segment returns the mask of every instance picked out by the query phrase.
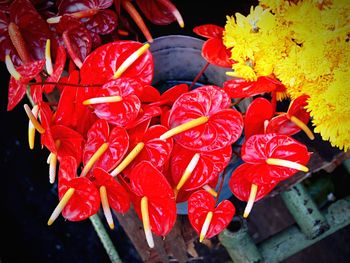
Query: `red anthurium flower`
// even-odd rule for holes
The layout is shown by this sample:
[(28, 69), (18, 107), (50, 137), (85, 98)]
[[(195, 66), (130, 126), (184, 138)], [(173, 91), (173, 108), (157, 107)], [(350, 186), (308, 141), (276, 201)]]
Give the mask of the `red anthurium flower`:
[(169, 127), (173, 128), (191, 121), (201, 120), (200, 124), (195, 127), (180, 133), (175, 136), (175, 140), (184, 147), (189, 149), (201, 151), (211, 151), (225, 147), (235, 142), (241, 135), (243, 128), (243, 121), (241, 113), (234, 109), (229, 109), (230, 100), (226, 93), (218, 87), (214, 86), (203, 86), (194, 90), (181, 95), (175, 102), (170, 113), (169, 122)]
[(113, 218), (111, 212), (110, 207), (116, 211), (122, 213), (127, 212), (130, 206), (130, 199), (129, 195), (125, 189), (109, 174), (104, 170), (100, 168), (97, 168), (93, 170), (91, 179), (98, 190), (99, 190), (103, 209), (106, 219), (111, 229), (115, 228), (114, 227)]
[[(286, 135), (270, 134), (265, 134), (263, 135), (253, 135), (243, 144), (241, 152), (243, 161), (246, 162), (233, 171), (232, 177), (230, 178), (229, 185), (232, 191), (235, 195), (235, 191), (241, 191), (247, 188), (245, 184), (251, 183), (250, 195), (244, 195), (240, 192), (238, 196), (248, 196), (248, 203), (243, 217), (247, 217), (252, 207), (257, 195), (260, 199), (274, 187), (279, 181), (284, 180), (293, 175), (298, 171), (308, 172), (308, 168), (304, 166), (308, 163), (310, 156), (306, 146)], [(244, 179), (237, 180), (238, 177), (244, 177)], [(236, 186), (241, 183), (244, 186)], [(262, 186), (264, 189), (259, 190)]]
[(78, 18), (83, 18), (87, 29), (93, 32), (100, 34), (107, 34), (111, 32), (116, 28), (117, 24), (117, 18), (116, 14), (112, 10), (108, 9), (113, 3), (113, 0), (97, 0), (93, 1), (81, 0), (62, 0), (58, 6), (59, 14), (68, 14), (73, 17)]
[[(81, 68), (81, 75), (82, 83), (95, 84), (103, 84), (112, 79), (120, 76), (115, 76), (115, 75), (120, 67), (131, 55), (144, 46), (140, 43), (135, 41), (118, 41), (103, 45), (92, 52), (86, 59)], [(127, 68), (122, 74), (123, 77), (131, 77), (136, 79), (145, 84), (150, 84), (153, 77), (153, 59), (150, 51), (147, 50), (142, 52), (134, 62), (130, 65)]]
[[(142, 145), (142, 149), (138, 153), (133, 160), (127, 167), (124, 171), (125, 174), (130, 174), (130, 173), (138, 163), (145, 160), (149, 162), (160, 171), (162, 171), (164, 164), (169, 160), (173, 145), (173, 141), (171, 138), (164, 140), (160, 139), (159, 137), (168, 130), (166, 127), (159, 125), (155, 125), (148, 128), (144, 134), (140, 141), (130, 141), (130, 149), (134, 149)], [(111, 173), (114, 176), (119, 173), (121, 168), (117, 166), (116, 170)]]
[(210, 24), (198, 26), (193, 29), (196, 34), (209, 39), (203, 44), (202, 51), (202, 55), (208, 63), (218, 66), (223, 67), (230, 67), (235, 62), (231, 58), (231, 53), (229, 49), (227, 49), (223, 43), (223, 34), (224, 28), (216, 25)]
[(262, 76), (255, 81), (247, 81), (241, 78), (236, 78), (229, 80), (224, 83), (224, 90), (226, 91), (230, 98), (243, 98), (258, 95), (263, 93), (276, 91), (281, 92), (285, 92), (285, 87), (279, 81), (273, 78)]
[(104, 85), (96, 92), (94, 92), (94, 98), (87, 99), (82, 103), (85, 105), (89, 105), (94, 108), (94, 113), (101, 119), (105, 119), (110, 123), (118, 126), (125, 127), (132, 123), (137, 117), (139, 113), (141, 107), (141, 103), (139, 99), (135, 94), (135, 90), (141, 89), (142, 86), (141, 83), (134, 79), (130, 78), (121, 78), (114, 80), (110, 81)]
[[(103, 120), (97, 120), (93, 126), (89, 130), (87, 134), (87, 139), (84, 150), (83, 154), (83, 158), (84, 170), (82, 171), (82, 175), (86, 175), (88, 171), (86, 169), (94, 167), (100, 167), (107, 171), (109, 171), (115, 167), (121, 160), (125, 154), (128, 148), (129, 144), (129, 138), (127, 133), (125, 129), (120, 127), (114, 127), (111, 131), (107, 121)], [(98, 158), (96, 155), (97, 152), (101, 152)]]
[(140, 100), (144, 103), (152, 103), (157, 101), (160, 100), (160, 95), (161, 97), (159, 90), (154, 87), (150, 85), (145, 85), (144, 84), (143, 91), (139, 96)]
[(231, 221), (235, 213), (235, 208), (231, 202), (227, 200), (223, 201), (216, 206), (216, 202), (214, 198), (207, 192), (202, 190), (196, 192), (191, 195), (188, 201), (188, 214), (189, 220), (192, 226), (195, 230), (200, 236), (200, 243), (206, 238), (210, 238), (218, 234), (227, 227), (227, 226)]
[(233, 172), (229, 182), (229, 186), (231, 190), (235, 197), (242, 201), (248, 201), (250, 195), (251, 189), (253, 184), (257, 185), (257, 192), (255, 197), (255, 201), (258, 201), (270, 193), (273, 188), (278, 184), (278, 180), (267, 181), (261, 180), (261, 176), (260, 172), (259, 167), (246, 163), (244, 163), (235, 169), (235, 171)]
[(310, 129), (307, 126), (307, 122), (308, 124), (310, 118), (310, 114), (306, 111), (305, 107), (307, 104), (307, 99), (310, 97), (306, 95), (302, 95), (297, 98), (290, 103), (287, 113), (283, 113), (271, 119), (267, 126), (266, 131), (268, 133), (276, 133), (290, 135), (294, 135), (302, 129), (307, 134), (310, 139), (314, 139), (314, 136)]
[(197, 152), (186, 149), (177, 144), (175, 144), (171, 160), (171, 172), (172, 180), (175, 184), (176, 191), (182, 189), (186, 191), (194, 190), (200, 188), (217, 178), (226, 166), (230, 160), (232, 152), (231, 146), (227, 146), (221, 149), (215, 150), (210, 152), (206, 151), (201, 152)]
[(150, 162), (142, 161), (136, 166), (135, 166), (130, 175), (130, 185), (133, 192), (135, 194), (133, 202), (135, 210), (140, 218), (142, 219), (147, 240), (150, 247), (154, 246), (152, 235), (151, 231), (159, 236), (166, 236), (170, 231), (174, 225), (176, 220), (176, 205), (173, 190), (166, 179)]
[(16, 65), (21, 64), (19, 58), (25, 63), (31, 62), (34, 60), (40, 60), (44, 58), (44, 55), (46, 40), (51, 38), (51, 33), (47, 25), (30, 1), (26, 0), (16, 0), (11, 3), (9, 10), (10, 15), (9, 20), (4, 12), (0, 12), (0, 59), (4, 61), (5, 55), (9, 54)]
[(123, 187), (113, 177), (104, 170), (100, 168), (95, 168), (92, 174), (92, 178), (91, 179), (95, 185), (99, 188), (104, 185), (107, 189), (109, 205), (116, 211), (122, 213), (126, 213), (128, 210), (130, 206), (130, 199), (129, 195)]
[(244, 132), (246, 140), (253, 135), (260, 134), (264, 134), (265, 132), (266, 126), (270, 120), (273, 116), (274, 112), (272, 104), (268, 100), (264, 98), (260, 97), (253, 100), (247, 108), (244, 120)]
[(45, 60), (41, 60), (25, 64), (15, 69), (14, 67), (11, 69), (12, 62), (11, 62), (9, 57), (7, 57), (7, 63), (11, 64), (8, 67), (11, 74), (8, 93), (8, 101), (7, 110), (9, 111), (13, 109), (23, 98), (26, 92), (27, 86), (30, 80), (36, 78), (43, 69), (45, 64)]
[(49, 105), (43, 101), (38, 104), (39, 110), (39, 117), (41, 124), (45, 131), (41, 134), (41, 144), (45, 146), (50, 152), (57, 154), (57, 148), (52, 134), (51, 127), (53, 126), (52, 119), (53, 113)]
[[(87, 132), (97, 119), (96, 115), (88, 108), (82, 103), (90, 92), (90, 91), (81, 87), (68, 86), (63, 88), (57, 108), (54, 116), (53, 123), (58, 124), (64, 125), (71, 128), (75, 130), (81, 134), (85, 137)], [(68, 83), (77, 84), (79, 83), (79, 71), (72, 71), (67, 81)]]
[(99, 193), (93, 183), (87, 177), (76, 177), (77, 165), (74, 157), (67, 156), (62, 159), (59, 171), (58, 192), (60, 201), (50, 218), (47, 225), (51, 225), (61, 212), (64, 218), (71, 221), (79, 221), (85, 219), (98, 212), (100, 201)]

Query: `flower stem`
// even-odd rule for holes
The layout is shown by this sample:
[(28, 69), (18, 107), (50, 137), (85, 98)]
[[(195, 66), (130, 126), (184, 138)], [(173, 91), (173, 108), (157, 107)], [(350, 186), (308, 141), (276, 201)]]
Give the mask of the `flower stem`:
[(112, 242), (101, 220), (98, 215), (97, 213), (89, 218), (100, 240), (104, 247), (106, 252), (110, 259), (112, 263), (120, 263), (122, 262), (117, 251)]
[(58, 82), (37, 82), (33, 83), (29, 83), (26, 85), (30, 86), (43, 85), (54, 85), (63, 86), (80, 87), (84, 88), (91, 87), (100, 87), (104, 85), (102, 84), (76, 84), (72, 83)]
[(195, 84), (204, 72), (208, 67), (210, 64), (208, 61), (197, 75), (195, 78), (192, 82), (189, 88), (191, 90)]

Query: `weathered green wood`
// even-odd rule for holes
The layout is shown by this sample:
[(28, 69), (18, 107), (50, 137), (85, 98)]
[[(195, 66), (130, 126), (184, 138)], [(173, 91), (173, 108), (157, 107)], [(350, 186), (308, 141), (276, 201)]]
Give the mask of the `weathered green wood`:
[(262, 258), (254, 242), (248, 233), (247, 229), (246, 220), (244, 220), (240, 217), (236, 216), (230, 224), (224, 231), (219, 234), (219, 239), (221, 243), (226, 249), (232, 259), (234, 263), (256, 263), (261, 262)]
[(318, 209), (317, 206), (311, 198), (304, 186), (300, 183), (281, 194), (282, 199), (290, 212), (294, 218), (300, 229), (309, 240), (315, 238), (329, 229), (329, 226), (325, 218), (322, 214)]
[(274, 263), (280, 262), (289, 257), (314, 244), (317, 242), (350, 224), (350, 197), (340, 200), (329, 206), (324, 215), (329, 224), (330, 228), (326, 231), (313, 239), (309, 239), (301, 232), (297, 226), (293, 226), (286, 229), (277, 234), (258, 245), (259, 250), (263, 258), (263, 262)]

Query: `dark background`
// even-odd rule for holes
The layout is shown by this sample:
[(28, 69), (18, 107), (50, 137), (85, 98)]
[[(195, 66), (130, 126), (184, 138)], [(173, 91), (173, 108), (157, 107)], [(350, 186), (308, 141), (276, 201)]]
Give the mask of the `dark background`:
[[(25, 99), (11, 112), (6, 112), (7, 98), (7, 89), (9, 78), (5, 66), (1, 62), (1, 94), (0, 99), (1, 129), (1, 150), (0, 154), (1, 176), (1, 219), (0, 223), (1, 239), (0, 260), (5, 263), (22, 261), (33, 262), (110, 262), (89, 220), (74, 223), (64, 220), (61, 215), (52, 226), (48, 227), (46, 223), (50, 215), (57, 204), (57, 187), (48, 183), (48, 167), (46, 160), (48, 153), (47, 149), (41, 150), (37, 140), (35, 150), (29, 150), (27, 139), (27, 130), (28, 120), (23, 108), (23, 103), (30, 103)], [(208, 2), (184, 1), (172, 1), (177, 6), (185, 21), (185, 28), (181, 29), (176, 23), (166, 26), (155, 26), (147, 23), (154, 38), (165, 35), (176, 34), (195, 36), (192, 31), (193, 27), (204, 24), (211, 23), (224, 26), (226, 21), (226, 15), (233, 15), (237, 12), (247, 15), (251, 5), (255, 5), (257, 1), (234, 1), (222, 0), (210, 1)], [(109, 233), (120, 255), (124, 262), (140, 262), (139, 258), (122, 229), (117, 228)], [(340, 247), (334, 246), (327, 251), (313, 250), (309, 253), (315, 261), (324, 258), (323, 254), (334, 253)], [(221, 262), (220, 258), (213, 258), (209, 255), (198, 262)], [(345, 238), (340, 246), (348, 246), (348, 232), (344, 232)], [(310, 257), (306, 257), (302, 262), (313, 262)], [(345, 263), (347, 261), (330, 261), (327, 262)], [(227, 260), (227, 254), (222, 256)]]

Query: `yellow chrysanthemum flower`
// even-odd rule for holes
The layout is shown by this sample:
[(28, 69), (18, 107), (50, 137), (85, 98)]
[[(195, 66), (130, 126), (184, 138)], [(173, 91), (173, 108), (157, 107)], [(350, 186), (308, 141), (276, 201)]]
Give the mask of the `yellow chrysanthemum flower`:
[(307, 108), (310, 112), (316, 132), (319, 132), (324, 140), (329, 140), (331, 144), (345, 150), (350, 148), (349, 130), (350, 124), (350, 115), (347, 104), (350, 99), (349, 86), (349, 77), (350, 53), (350, 6), (347, 0), (300, 0), (296, 1), (284, 0), (260, 0), (257, 7), (252, 7), (248, 16), (235, 13), (235, 17), (227, 17), (223, 40), (226, 47), (231, 50), (232, 59), (238, 62), (232, 66), (233, 71), (227, 75), (242, 77), (248, 80), (255, 80), (260, 76), (274, 76), (286, 86), (288, 95), (293, 99), (306, 93), (310, 97)]

